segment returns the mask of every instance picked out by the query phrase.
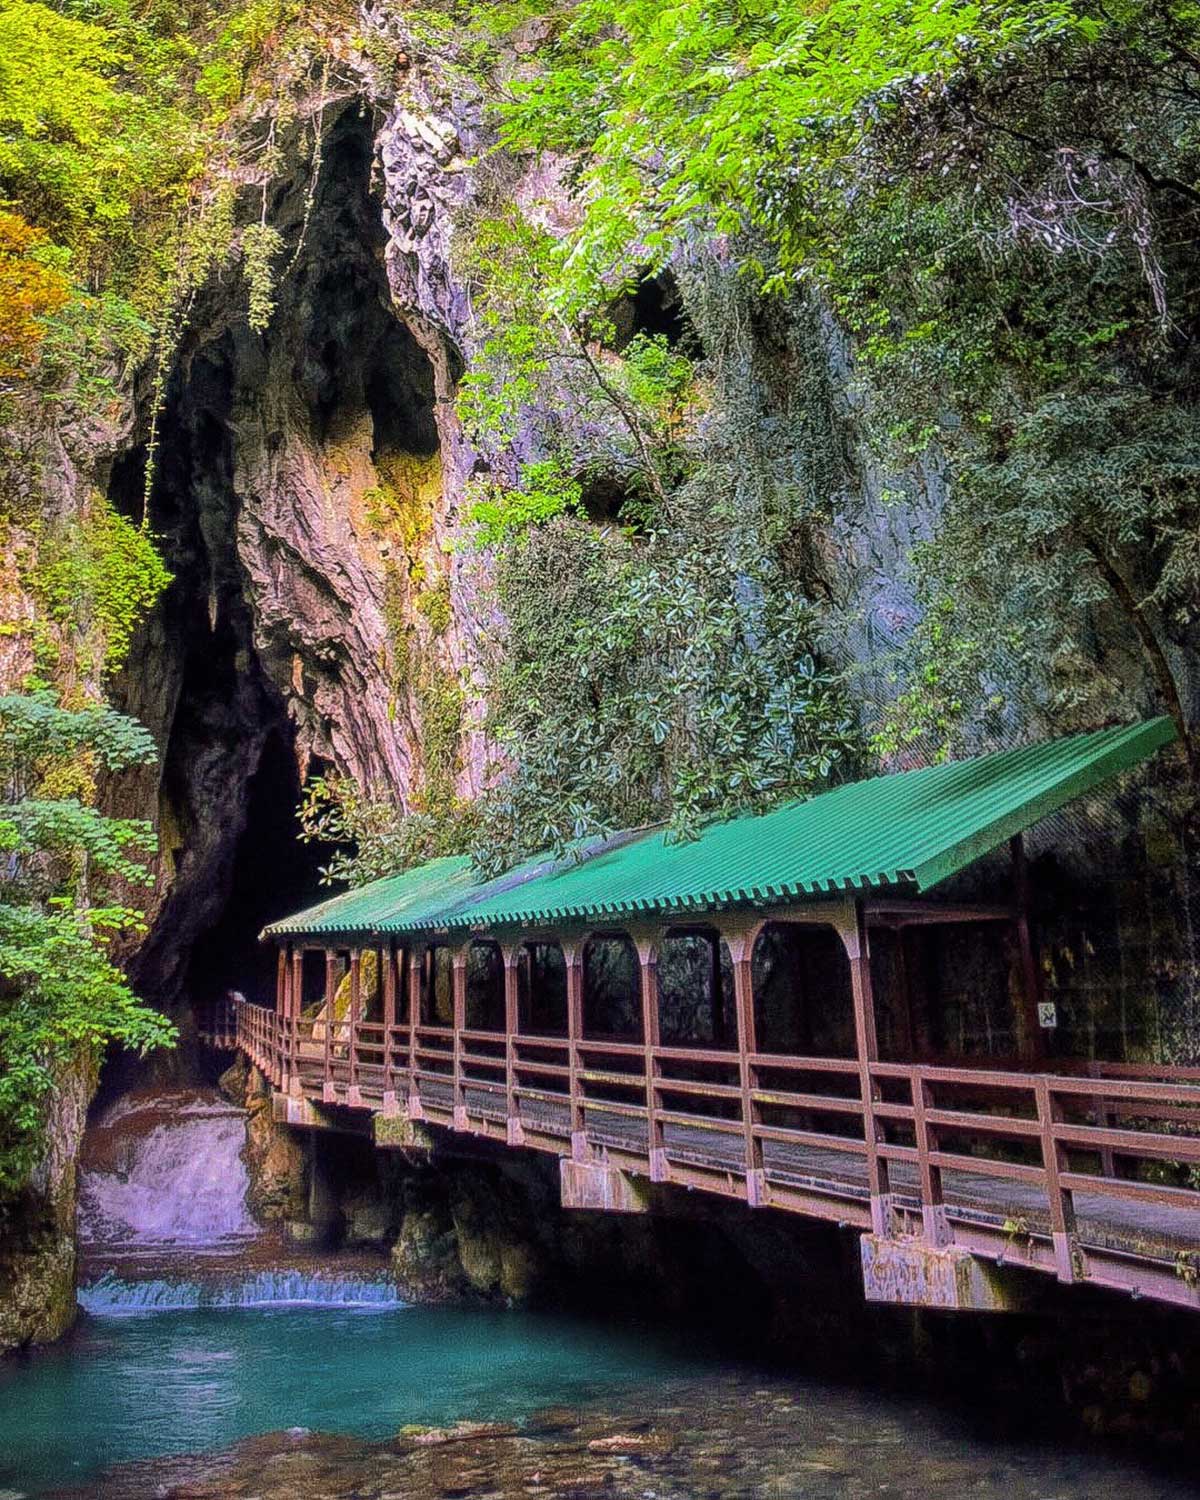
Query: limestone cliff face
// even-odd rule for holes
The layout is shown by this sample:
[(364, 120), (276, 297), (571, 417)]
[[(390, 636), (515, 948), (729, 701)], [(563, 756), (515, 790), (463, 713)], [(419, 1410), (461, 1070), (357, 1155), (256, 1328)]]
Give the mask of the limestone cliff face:
[(45, 1147), (23, 1194), (0, 1214), (0, 1354), (31, 1344), (48, 1342), (61, 1336), (73, 1324), (77, 1311), (74, 1292), (76, 1256), (75, 1229), (76, 1185), (76, 1159), (96, 1078), (94, 1061), (81, 1056), (74, 1065), (62, 1071), (46, 1108)]
[[(361, 99), (329, 106), (323, 161), (310, 208), (304, 161), (281, 189), (276, 218), (299, 255), (281, 277), (278, 308), (264, 336), (250, 332), (230, 290), (215, 286), (196, 312), (169, 395), (152, 519), (177, 581), (146, 629), (121, 684), (124, 706), (149, 725), (165, 751), (159, 770), (124, 797), (156, 815), (162, 829), (158, 921), (133, 970), (142, 983), (169, 1003), (182, 996), (192, 946), (213, 925), (228, 897), (237, 847), (246, 827), (250, 785), (273, 741), (284, 746), (293, 803), (304, 776), (318, 770), (348, 775), (367, 791), (415, 806), (432, 776), (465, 795), (478, 784), (479, 756), (472, 752), (464, 681), (470, 666), (469, 627), (446, 546), (470, 462), (453, 410), (454, 383), (461, 369), (447, 261), (434, 250), (402, 256), (387, 223), (398, 225), (399, 186), (379, 192), (384, 156), (395, 162), (404, 119), (389, 119), (377, 139)], [(431, 766), (429, 721), (438, 719), (438, 765)]]

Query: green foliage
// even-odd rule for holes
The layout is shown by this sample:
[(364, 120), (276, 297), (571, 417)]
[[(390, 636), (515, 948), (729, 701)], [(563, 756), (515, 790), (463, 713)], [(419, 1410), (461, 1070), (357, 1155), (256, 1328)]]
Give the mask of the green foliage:
[(429, 583), (416, 594), (415, 607), (428, 623), (434, 635), (441, 635), (448, 629), (452, 618), (449, 577), (446, 573), (440, 573), (433, 582)]
[[(928, 484), (941, 514), (935, 533), (912, 555), (912, 590), (932, 613), (894, 663), (899, 697), (879, 747), (931, 737), (939, 747), (1003, 706), (1053, 714), (1064, 726), (1106, 713), (1157, 706), (1186, 717), (1172, 665), (1196, 645), (1193, 618), (1200, 515), (1190, 477), (1197, 443), (1193, 310), (1200, 280), (1193, 221), (1200, 198), (1200, 17), (1188, 0), (945, 3), (941, 0), (826, 0), (789, 6), (575, 2), (558, 11), (538, 60), (492, 106), (508, 147), (569, 155), (579, 220), (542, 261), (546, 313), (586, 328), (638, 268), (677, 265), (702, 237), (723, 236), (729, 259), (771, 293), (812, 287), (852, 338), (855, 409), (866, 436), (920, 506)], [(515, 24), (511, 8), (478, 4), (453, 11), (476, 40)], [(1094, 645), (1099, 633), (1141, 665), (1118, 675)]]
[(503, 554), (496, 579), (508, 629), (490, 675), (488, 728), (509, 764), (483, 802), (475, 853), (480, 866), (492, 872), (541, 847), (561, 848), (586, 835), (664, 819), (678, 838), (692, 837), (705, 821), (804, 794), (854, 750), (855, 737), (841, 693), (811, 653), (812, 611), (769, 558), (739, 558), (702, 509), (675, 530), (662, 529), (637, 542), (565, 517), (531, 533)]
[(91, 907), (84, 922), (70, 901), (41, 910), (0, 900), (0, 1109), (0, 1201), (20, 1191), (39, 1156), (44, 1107), (58, 1071), (83, 1057), (93, 1057), (112, 1041), (143, 1053), (175, 1041), (175, 1027), (139, 1001), (104, 952), (104, 941), (135, 926), (135, 914), (122, 907)]
[[(693, 397), (694, 371), (691, 359), (659, 337), (635, 336), (619, 352), (609, 296), (582, 295), (569, 276), (566, 246), (513, 204), (500, 183), (492, 191), (502, 199), (494, 213), (482, 215), (466, 227), (457, 252), (458, 269), (470, 287), (480, 347), (458, 390), (458, 410), (476, 447), (491, 457), (490, 478), (477, 485), (468, 519), (477, 526), (476, 542), (486, 547), (579, 506), (579, 475), (599, 456), (587, 447), (597, 433), (605, 433), (605, 461), (627, 470), (632, 488), (661, 502), (689, 465), (680, 441), (680, 417)], [(543, 452), (531, 458), (527, 452), (530, 428), (542, 438)], [(635, 279), (624, 276), (612, 295), (628, 295)], [(524, 433), (522, 452), (518, 457), (513, 444)]]
[[(312, 71), (318, 48), (314, 28), (292, 0), (204, 0), (184, 13), (161, 5), (136, 7), (123, 0), (8, 0), (0, 9), (0, 193), (48, 242), (47, 254), (73, 294), (56, 317), (40, 363), (48, 389), (90, 384), (114, 353), (140, 361), (158, 345), (160, 364), (172, 355), (190, 295), (237, 243), (232, 208), (242, 181), (278, 167), (273, 128), (230, 127), (232, 110), (260, 106), (281, 126), (295, 113), (291, 95)], [(271, 265), (279, 249), (275, 230), (261, 225), (249, 234), (246, 261), (253, 324), (263, 325), (271, 309)]]
[(444, 854), (463, 852), (467, 812), (463, 808), (461, 819), (447, 820), (442, 809), (422, 806), (405, 809), (391, 796), (365, 794), (351, 778), (331, 775), (308, 778), (299, 810), (302, 840), (334, 846), (330, 861), (320, 872), (324, 883), (347, 883), (353, 887), (398, 872)]
[(582, 489), (578, 479), (566, 472), (560, 459), (545, 459), (522, 465), (518, 484), (508, 488), (492, 476), (474, 481), (469, 492), (471, 499), (466, 515), (467, 525), (473, 529), (473, 542), (480, 547), (492, 547), (565, 513), (578, 513), (582, 504)]
[(136, 998), (107, 954), (110, 941), (121, 934), (140, 930), (141, 916), (121, 898), (128, 886), (148, 883), (146, 856), (153, 851), (153, 832), (145, 822), (109, 818), (78, 798), (47, 795), (99, 763), (111, 772), (153, 760), (153, 741), (139, 725), (106, 707), (65, 711), (49, 693), (0, 697), (0, 781), (6, 792), (0, 808), (0, 851), (4, 856), (0, 884), (0, 1201), (20, 1190), (40, 1153), (43, 1111), (58, 1071), (116, 1042), (143, 1052), (173, 1042), (175, 1029)]
[(219, 27), (212, 45), (209, 58), (201, 69), (196, 85), (197, 94), (219, 110), (229, 110), (240, 99), (247, 83), (249, 67), (261, 54), (263, 49), (280, 30), (297, 18), (299, 9), (293, 0), (249, 0), (248, 4), (232, 9)]
[(242, 232), (243, 271), (248, 293), (248, 324), (254, 332), (263, 333), (269, 325), (275, 307), (276, 287), (275, 263), (283, 251), (283, 240), (278, 230), (264, 223), (249, 224)]
[(86, 515), (58, 527), (48, 528), (38, 543), (36, 560), (28, 578), (29, 587), (52, 621), (73, 626), (77, 632), (97, 643), (95, 668), (111, 672), (120, 667), (126, 656), (134, 627), (172, 578), (160, 559), (152, 538), (116, 512), (104, 497), (96, 495)]

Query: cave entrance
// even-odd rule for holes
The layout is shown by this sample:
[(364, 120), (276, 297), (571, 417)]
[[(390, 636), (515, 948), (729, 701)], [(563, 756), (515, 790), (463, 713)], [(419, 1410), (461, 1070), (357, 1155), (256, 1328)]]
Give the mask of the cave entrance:
[[(318, 881), (332, 851), (299, 842), (300, 774), (336, 768), (375, 788), (403, 787), (402, 719), (393, 727), (392, 683), (371, 627), (372, 610), (386, 613), (395, 581), (370, 550), (391, 501), (365, 499), (422, 477), (437, 467), (434, 373), (427, 355), (393, 310), (384, 259), (386, 235), (373, 179), (372, 118), (349, 105), (328, 123), (323, 167), (309, 203), (311, 159), (298, 151), (276, 185), (270, 218), (303, 253), (279, 275), (275, 315), (261, 334), (248, 328), (241, 279), (219, 278), (198, 296), (165, 394), (148, 519), (174, 581), (140, 630), (114, 695), (124, 709), (149, 727), (160, 748), (160, 764), (134, 779), (123, 812), (157, 818), (164, 897), (128, 970), (139, 993), (183, 1024), (231, 990), (273, 1004), (273, 960), (256, 942), (264, 924), (330, 894)], [(144, 446), (115, 463), (109, 492), (123, 513), (140, 516), (145, 468)], [(199, 1064), (186, 1049), (152, 1068), (195, 1073)]]
[(273, 948), (257, 941), (263, 926), (330, 894), (321, 884), (320, 871), (332, 852), (324, 844), (300, 842), (297, 812), (301, 789), (292, 746), (283, 729), (273, 729), (266, 738), (257, 768), (246, 784), (244, 822), (233, 850), (226, 897), (210, 926), (196, 934), (190, 953), (182, 987), (195, 1012), (236, 990), (250, 1002), (274, 1007), (277, 957)]

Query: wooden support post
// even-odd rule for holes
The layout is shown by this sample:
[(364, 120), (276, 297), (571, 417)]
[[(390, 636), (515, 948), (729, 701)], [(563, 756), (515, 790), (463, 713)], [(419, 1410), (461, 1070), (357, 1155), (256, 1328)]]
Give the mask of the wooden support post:
[(337, 956), (333, 950), (325, 949), (325, 962), (324, 1011), (325, 1017), (324, 1036), (322, 1101), (331, 1103), (337, 1101), (332, 1071), (334, 1018), (337, 982)]
[(289, 1035), (288, 1044), (292, 1062), (292, 1074), (291, 1091), (297, 1094), (303, 1092), (300, 1065), (300, 1023), (303, 1000), (303, 948), (292, 946), (289, 950), (289, 977), (290, 999), (288, 1029)]
[(397, 993), (397, 966), (398, 956), (393, 942), (389, 940), (379, 951), (379, 963), (381, 971), (383, 1041), (382, 1052), (382, 1112), (388, 1118), (398, 1115), (397, 1093), (394, 1075), (394, 1032), (396, 1025)]
[(1015, 926), (1022, 976), (1022, 999), (1021, 1054), (1027, 1060), (1038, 1063), (1044, 1062), (1046, 1055), (1045, 1035), (1040, 1023), (1038, 1006), (1042, 998), (1041, 972), (1032, 928), (1030, 887), (1027, 862), (1022, 835), (1018, 833), (1010, 841), (1010, 847), (1015, 906)]
[(586, 1116), (582, 1091), (580, 1045), (583, 1035), (583, 941), (563, 942), (562, 947), (566, 970), (567, 994), (568, 1064), (572, 1161), (583, 1164), (592, 1158), (586, 1134)]
[(659, 1118), (660, 1098), (658, 1083), (661, 1065), (657, 1054), (661, 1041), (657, 970), (657, 950), (660, 933), (636, 935), (634, 939), (639, 961), (647, 1129), (647, 1146), (651, 1181), (663, 1182), (668, 1180), (669, 1170), (662, 1124)]
[(408, 1112), (410, 1120), (420, 1121), (425, 1118), (421, 1099), (419, 1071), (419, 1042), (418, 1031), (422, 1018), (422, 981), (427, 962), (428, 948), (412, 945), (407, 951), (409, 1012), (408, 1013)]
[(361, 997), (361, 950), (354, 948), (350, 954), (350, 991), (348, 1013), (348, 1081), (346, 1103), (352, 1107), (361, 1107), (362, 1101), (359, 1077), (359, 1043), (362, 1014)]
[(911, 1076), (912, 1103), (914, 1115), (914, 1131), (919, 1159), (918, 1166), (921, 1194), (923, 1234), (927, 1243), (935, 1248), (944, 1248), (952, 1243), (953, 1235), (944, 1204), (941, 1168), (929, 1162), (930, 1153), (939, 1150), (938, 1132), (927, 1120), (926, 1113), (935, 1103), (930, 1085), (925, 1081), (918, 1069), (914, 1069)]
[(466, 1025), (466, 999), (469, 944), (453, 951), (452, 970), (453, 986), (453, 1127), (460, 1130), (468, 1130), (468, 1123), (463, 1066), (463, 1044), (462, 1033)]
[(516, 1072), (516, 1045), (519, 1028), (519, 966), (521, 959), (522, 945), (505, 945), (502, 949), (504, 965), (506, 1134), (508, 1146), (520, 1146), (524, 1144)]
[(750, 1207), (762, 1206), (766, 1200), (766, 1176), (762, 1141), (756, 1129), (761, 1114), (754, 1098), (757, 1082), (757, 1072), (751, 1060), (757, 1049), (757, 1035), (752, 976), (753, 948), (762, 924), (757, 923), (750, 927), (724, 930), (732, 960), (739, 1068), (740, 1102), (744, 1144), (746, 1199)]
[(1060, 1175), (1067, 1167), (1064, 1151), (1055, 1137), (1054, 1124), (1061, 1119), (1061, 1110), (1050, 1089), (1050, 1079), (1044, 1074), (1034, 1080), (1046, 1190), (1052, 1237), (1056, 1275), (1060, 1281), (1069, 1283), (1079, 1279), (1080, 1266), (1073, 1197), (1061, 1184)]
[(271, 1078), (276, 1087), (283, 1088), (290, 1085), (290, 1072), (287, 1047), (289, 994), (288, 989), (288, 965), (286, 948), (280, 947), (277, 957), (276, 995), (275, 1015), (273, 1025)]
[(877, 1086), (870, 1067), (878, 1059), (878, 1053), (868, 935), (861, 902), (857, 900), (838, 929), (850, 961), (853, 1007), (873, 1233), (884, 1237), (892, 1232), (892, 1204), (887, 1161), (878, 1154), (878, 1147), (885, 1139), (882, 1125), (875, 1113)]
[(728, 996), (724, 994), (722, 979), (721, 948), (722, 938), (719, 932), (706, 935), (710, 950), (710, 989), (712, 1005), (713, 1033), (713, 1045), (719, 1048), (729, 1044), (729, 1019), (727, 1013)]

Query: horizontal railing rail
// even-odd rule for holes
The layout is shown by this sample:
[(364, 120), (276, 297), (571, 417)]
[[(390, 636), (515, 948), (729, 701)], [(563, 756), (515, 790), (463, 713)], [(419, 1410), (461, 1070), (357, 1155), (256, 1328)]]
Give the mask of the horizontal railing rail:
[[(1035, 1072), (1008, 1066), (859, 1060), (606, 1038), (542, 1035), (369, 1018), (282, 1017), (244, 1001), (236, 1006), (231, 1031), (243, 1053), (278, 1087), (334, 1103), (374, 1107), (405, 1100), (415, 1117), (568, 1153), (591, 1141), (616, 1161), (660, 1181), (675, 1181), (896, 1233), (915, 1233), (943, 1246), (956, 1240), (1076, 1280), (1089, 1276), (1088, 1259), (1112, 1252), (1107, 1281), (1171, 1298), (1172, 1275), (1190, 1296), (1200, 1278), (1200, 1067), (1093, 1063)], [(1155, 1282), (1139, 1262), (1167, 1267)]]

